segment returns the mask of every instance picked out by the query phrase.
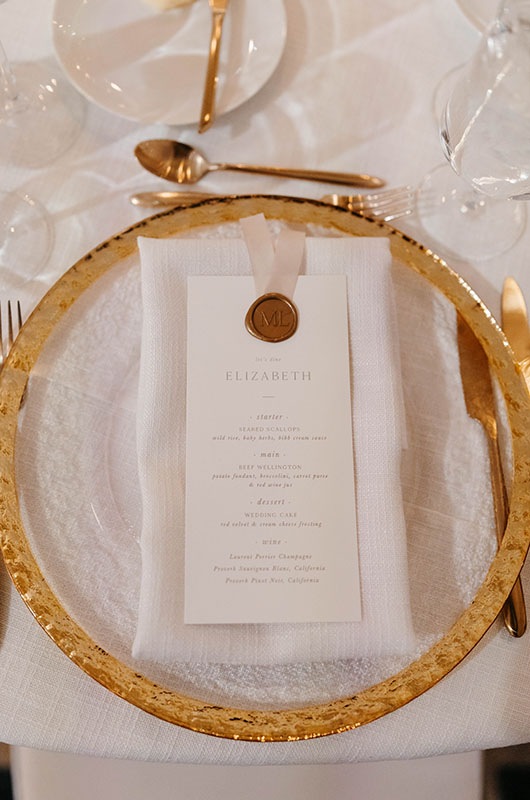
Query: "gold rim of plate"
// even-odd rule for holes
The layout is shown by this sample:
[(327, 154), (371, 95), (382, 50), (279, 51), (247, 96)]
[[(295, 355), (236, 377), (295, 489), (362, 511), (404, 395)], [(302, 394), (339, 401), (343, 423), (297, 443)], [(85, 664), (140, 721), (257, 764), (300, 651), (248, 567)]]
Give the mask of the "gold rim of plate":
[[(158, 718), (198, 732), (231, 739), (253, 741), (293, 741), (329, 735), (362, 726), (396, 710), (431, 688), (454, 668), (472, 650), (497, 617), (523, 565), (530, 539), (530, 396), (510, 347), (494, 318), (468, 284), (431, 251), (409, 237), (383, 223), (362, 218), (354, 213), (315, 201), (287, 197), (251, 195), (206, 200), (189, 207), (167, 210), (141, 221), (99, 245), (73, 265), (45, 295), (23, 327), (0, 376), (0, 542), (3, 558), (16, 589), (40, 625), (57, 645), (75, 664), (113, 693)], [(93, 282), (137, 249), (137, 235), (162, 238), (203, 226), (224, 224), (262, 211), (268, 219), (327, 227), (343, 235), (389, 237), (393, 256), (429, 280), (457, 309), (483, 344), (505, 400), (512, 439), (514, 474), (510, 513), (505, 537), (475, 598), (446, 634), (428, 651), (395, 675), (354, 695), (312, 706), (264, 710), (223, 707), (189, 697), (157, 684), (105, 651), (69, 616), (45, 580), (30, 549), (20, 517), (15, 471), (15, 443), (20, 402), (30, 373), (48, 336), (68, 309)]]

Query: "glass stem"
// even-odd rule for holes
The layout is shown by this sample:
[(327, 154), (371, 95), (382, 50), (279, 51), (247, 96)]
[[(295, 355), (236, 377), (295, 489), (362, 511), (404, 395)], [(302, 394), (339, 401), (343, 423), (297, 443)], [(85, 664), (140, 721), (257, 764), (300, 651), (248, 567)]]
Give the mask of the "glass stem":
[(2, 105), (0, 111), (3, 115), (7, 115), (12, 111), (18, 95), (16, 80), (1, 41), (0, 42), (0, 88)]

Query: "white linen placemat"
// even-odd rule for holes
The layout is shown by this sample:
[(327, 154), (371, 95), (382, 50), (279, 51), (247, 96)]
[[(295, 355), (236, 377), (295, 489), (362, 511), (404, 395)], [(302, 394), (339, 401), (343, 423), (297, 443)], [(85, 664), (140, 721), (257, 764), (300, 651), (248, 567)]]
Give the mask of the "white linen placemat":
[(137, 631), (133, 649), (133, 657), (163, 663), (182, 661), (262, 665), (395, 655), (413, 651), (415, 641), (410, 612), (405, 528), (400, 479), (404, 418), (389, 244), (387, 239), (307, 238), (306, 274), (347, 274), (353, 393), (353, 420), (357, 508), (363, 618), (360, 623), (189, 625), (183, 623), (185, 467), (186, 337), (186, 292), (188, 275), (247, 275), (251, 272), (248, 252), (243, 241), (232, 239), (214, 241), (202, 239), (173, 241), (140, 238), (139, 242), (141, 261), (143, 315), (140, 372), (137, 411), (137, 452), (143, 511), (141, 540), (142, 572)]

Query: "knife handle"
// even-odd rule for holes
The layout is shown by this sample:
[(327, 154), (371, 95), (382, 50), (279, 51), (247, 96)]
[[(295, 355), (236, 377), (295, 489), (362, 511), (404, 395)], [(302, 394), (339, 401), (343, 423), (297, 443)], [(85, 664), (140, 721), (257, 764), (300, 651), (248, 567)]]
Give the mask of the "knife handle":
[[(500, 546), (507, 524), (509, 507), (496, 430), (488, 433), (488, 445), (490, 465), (490, 473), (494, 507), (497, 541)], [(518, 638), (524, 634), (527, 624), (525, 604), (521, 581), (519, 575), (504, 605), (502, 611), (505, 627), (511, 635)]]
[(220, 44), (222, 28), (225, 12), (212, 11), (212, 24), (208, 63), (203, 96), (198, 132), (202, 133), (209, 129), (214, 119), (215, 95), (216, 91)]

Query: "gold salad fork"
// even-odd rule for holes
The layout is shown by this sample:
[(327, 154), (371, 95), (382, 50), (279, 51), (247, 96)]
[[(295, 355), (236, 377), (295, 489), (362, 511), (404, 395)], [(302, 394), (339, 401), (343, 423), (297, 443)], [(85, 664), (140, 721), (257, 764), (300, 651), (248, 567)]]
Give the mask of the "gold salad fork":
[(12, 303), (8, 299), (7, 306), (7, 319), (3, 317), (1, 303), (0, 306), (0, 371), (3, 367), (6, 359), (11, 349), (18, 332), (22, 326), (22, 314), (20, 301), (16, 300), (16, 315), (12, 308)]
[(384, 190), (376, 193), (349, 195), (332, 194), (324, 195), (320, 200), (375, 219), (381, 219), (388, 222), (401, 217), (410, 215), (414, 211), (415, 197), (415, 191), (410, 185), (393, 189)]
[[(348, 195), (328, 194), (321, 197), (321, 201), (350, 210), (365, 216), (389, 222), (397, 218), (409, 215), (413, 212), (415, 201), (415, 191), (409, 186), (405, 186), (373, 193)], [(218, 194), (189, 191), (151, 191), (137, 193), (130, 196), (130, 201), (133, 205), (152, 208), (184, 206), (222, 196)]]
[(219, 53), (223, 23), (229, 0), (209, 0), (210, 7), (212, 18), (212, 25), (209, 48), (209, 55), (198, 131), (201, 133), (205, 132), (212, 124), (214, 119), (215, 103), (215, 98), (218, 76)]

